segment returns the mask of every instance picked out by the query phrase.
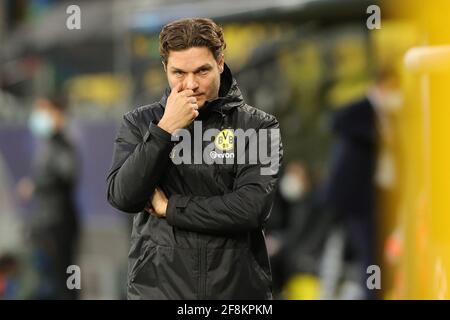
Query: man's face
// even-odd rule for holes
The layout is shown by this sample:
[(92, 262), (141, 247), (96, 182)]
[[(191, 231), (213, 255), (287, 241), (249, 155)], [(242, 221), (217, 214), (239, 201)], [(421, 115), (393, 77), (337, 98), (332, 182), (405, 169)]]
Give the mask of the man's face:
[(189, 89), (194, 91), (194, 95), (197, 99), (197, 103), (200, 109), (204, 105), (206, 101), (212, 101), (218, 97), (220, 82), (220, 75), (224, 69), (224, 59), (222, 55), (216, 60), (210, 50), (206, 47), (195, 47), (180, 51), (170, 51), (167, 63), (165, 67), (170, 88), (172, 88), (181, 82), (183, 90)]

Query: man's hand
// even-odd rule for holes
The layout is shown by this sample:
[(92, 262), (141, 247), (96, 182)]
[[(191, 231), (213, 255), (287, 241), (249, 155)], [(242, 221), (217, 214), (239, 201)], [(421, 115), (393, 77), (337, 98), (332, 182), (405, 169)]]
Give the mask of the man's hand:
[(193, 96), (194, 92), (188, 89), (180, 91), (182, 87), (182, 83), (180, 83), (173, 87), (171, 93), (168, 97), (163, 117), (159, 122), (158, 126), (167, 132), (171, 134), (178, 129), (185, 127), (193, 121), (199, 114), (198, 109), (197, 99)]
[(162, 191), (158, 188), (156, 188), (154, 194), (153, 194), (151, 199), (145, 209), (149, 213), (154, 215), (159, 218), (164, 218), (166, 215), (167, 206), (168, 204), (168, 200), (163, 191)]

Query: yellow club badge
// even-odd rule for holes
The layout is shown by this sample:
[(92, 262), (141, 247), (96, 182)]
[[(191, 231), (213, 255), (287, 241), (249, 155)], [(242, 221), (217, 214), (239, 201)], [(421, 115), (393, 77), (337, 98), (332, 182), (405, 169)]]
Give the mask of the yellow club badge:
[(234, 143), (234, 134), (232, 129), (223, 129), (215, 138), (214, 142), (217, 149), (223, 151), (228, 151), (232, 149), (233, 149)]

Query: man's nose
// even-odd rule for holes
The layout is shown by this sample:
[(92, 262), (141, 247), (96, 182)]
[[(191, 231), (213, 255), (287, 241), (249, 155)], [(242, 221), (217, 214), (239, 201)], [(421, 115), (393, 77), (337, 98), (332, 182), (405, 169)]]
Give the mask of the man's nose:
[(189, 89), (195, 91), (198, 87), (199, 86), (194, 74), (188, 74), (185, 79), (185, 83), (184, 87), (187, 89)]

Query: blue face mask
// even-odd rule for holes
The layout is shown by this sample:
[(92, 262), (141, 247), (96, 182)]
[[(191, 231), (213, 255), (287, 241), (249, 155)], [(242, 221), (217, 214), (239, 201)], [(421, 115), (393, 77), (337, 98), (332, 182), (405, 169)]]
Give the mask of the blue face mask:
[(49, 137), (54, 131), (54, 124), (52, 119), (48, 112), (42, 111), (33, 111), (30, 116), (28, 124), (31, 131), (35, 136), (42, 137)]

